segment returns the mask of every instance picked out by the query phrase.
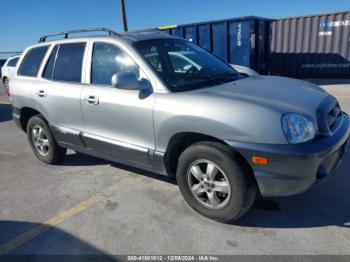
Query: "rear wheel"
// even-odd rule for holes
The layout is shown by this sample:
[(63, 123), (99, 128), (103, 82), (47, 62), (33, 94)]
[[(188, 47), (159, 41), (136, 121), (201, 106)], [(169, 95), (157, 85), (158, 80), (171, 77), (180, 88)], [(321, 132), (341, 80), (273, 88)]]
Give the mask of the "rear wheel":
[(229, 222), (237, 219), (243, 215), (248, 211), (255, 199), (256, 193), (256, 188), (254, 180), (245, 168), (238, 155), (228, 146), (223, 144), (211, 142), (200, 142), (189, 147), (181, 154), (177, 171), (177, 180), (181, 193), (188, 204), (195, 210), (201, 214), (212, 219), (224, 222)]
[(30, 118), (27, 125), (27, 137), (30, 145), (34, 153), (38, 159), (45, 163), (50, 164), (54, 164), (58, 163), (63, 160), (66, 154), (66, 149), (58, 146), (46, 122), (39, 114)]
[(2, 81), (3, 81), (3, 87), (6, 88), (9, 82), (9, 79), (6, 77), (4, 77)]

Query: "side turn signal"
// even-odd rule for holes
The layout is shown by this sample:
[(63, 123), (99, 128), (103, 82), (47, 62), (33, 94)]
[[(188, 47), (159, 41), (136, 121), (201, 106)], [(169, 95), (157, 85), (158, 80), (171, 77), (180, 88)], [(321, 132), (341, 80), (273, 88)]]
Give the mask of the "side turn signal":
[(268, 165), (269, 161), (267, 158), (257, 156), (253, 156), (252, 158), (252, 162), (255, 164), (260, 165)]

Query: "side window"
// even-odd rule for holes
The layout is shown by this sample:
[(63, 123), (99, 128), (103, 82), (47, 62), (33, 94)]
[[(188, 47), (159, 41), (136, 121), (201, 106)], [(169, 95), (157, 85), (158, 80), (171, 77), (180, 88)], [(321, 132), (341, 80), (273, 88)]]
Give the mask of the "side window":
[(61, 44), (58, 49), (57, 54), (56, 60), (54, 65), (53, 80), (69, 82), (77, 83), (81, 83), (82, 67), (83, 58), (85, 49), (85, 43), (73, 43), (69, 44)]
[(16, 67), (17, 63), (19, 59), (19, 57), (12, 59), (9, 61), (7, 66), (10, 67)]
[(171, 70), (169, 65), (168, 60), (164, 59), (164, 52), (162, 52), (161, 48), (155, 45), (143, 45), (138, 47), (138, 48), (153, 68), (161, 75), (165, 77), (166, 74)]
[(140, 79), (140, 71), (138, 67), (128, 55), (122, 50), (116, 46), (111, 44), (105, 43), (95, 43), (93, 49), (91, 71), (91, 84), (104, 85), (111, 85), (111, 80), (113, 75), (117, 73), (124, 72), (133, 72)]
[(53, 72), (56, 58), (57, 54), (58, 46), (57, 44), (52, 51), (48, 61), (45, 67), (43, 75), (43, 78), (51, 80), (53, 76)]
[(146, 47), (146, 46), (141, 48), (141, 51), (144, 55), (148, 61), (156, 70), (157, 71), (161, 73), (162, 71), (163, 73), (163, 65), (160, 59), (160, 56), (159, 51), (156, 46)]
[(161, 61), (160, 63), (159, 54), (157, 53), (151, 53), (146, 55), (145, 55), (148, 60), (151, 64), (158, 72), (162, 72), (163, 71)]
[(18, 74), (24, 76), (30, 76), (34, 77), (37, 76), (40, 66), (49, 46), (43, 46), (41, 47), (37, 47), (30, 50), (28, 52), (23, 60), (23, 61), (20, 67)]

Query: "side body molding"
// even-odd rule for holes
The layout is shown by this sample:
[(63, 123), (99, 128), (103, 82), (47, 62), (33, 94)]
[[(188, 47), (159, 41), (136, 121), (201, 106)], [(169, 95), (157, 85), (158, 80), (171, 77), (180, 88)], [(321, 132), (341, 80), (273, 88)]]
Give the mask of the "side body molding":
[(146, 148), (131, 144), (87, 133), (82, 132), (78, 130), (69, 128), (51, 125), (50, 128), (58, 144), (63, 147), (79, 152), (100, 158), (127, 165), (130, 164), (149, 171), (165, 175), (167, 175), (164, 165), (164, 153), (159, 153), (152, 149)]

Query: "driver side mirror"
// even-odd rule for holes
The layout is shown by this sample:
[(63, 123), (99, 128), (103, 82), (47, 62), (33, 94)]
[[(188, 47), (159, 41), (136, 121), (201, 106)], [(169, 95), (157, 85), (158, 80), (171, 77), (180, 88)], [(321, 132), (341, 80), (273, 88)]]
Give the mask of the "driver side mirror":
[(120, 73), (117, 73), (113, 75), (111, 80), (112, 86), (119, 89), (128, 90), (138, 90), (143, 91), (150, 90), (151, 88), (151, 83), (146, 79), (138, 80), (135, 74), (131, 72), (124, 72)]

